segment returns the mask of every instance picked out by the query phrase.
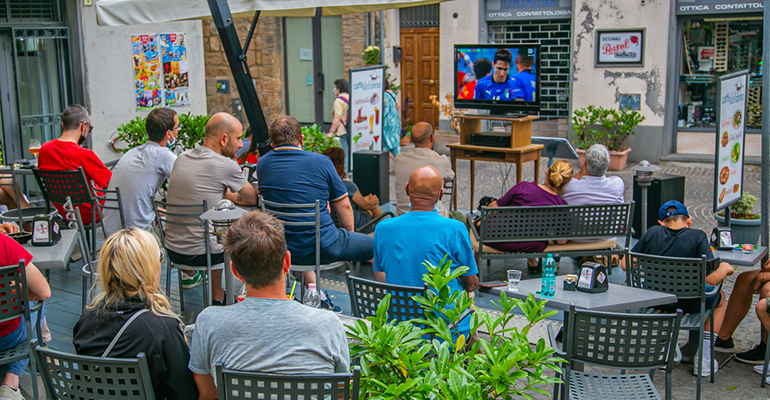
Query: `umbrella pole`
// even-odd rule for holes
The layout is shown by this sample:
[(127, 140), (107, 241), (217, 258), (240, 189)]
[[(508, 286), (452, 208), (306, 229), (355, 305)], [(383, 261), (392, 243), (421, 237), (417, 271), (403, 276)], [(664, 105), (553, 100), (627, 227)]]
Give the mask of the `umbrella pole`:
[[(244, 51), (241, 45), (227, 0), (208, 0), (213, 20), (217, 28), (234, 81), (240, 95), (243, 106), (254, 135), (254, 139), (261, 143), (258, 147), (261, 155), (269, 150), (268, 126), (251, 77)], [(246, 43), (247, 49), (259, 17), (259, 11), (256, 11)]]

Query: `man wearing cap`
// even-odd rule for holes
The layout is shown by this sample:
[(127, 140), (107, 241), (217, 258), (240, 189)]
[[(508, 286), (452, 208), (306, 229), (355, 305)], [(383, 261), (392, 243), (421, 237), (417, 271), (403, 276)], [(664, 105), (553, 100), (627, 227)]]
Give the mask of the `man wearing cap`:
[[(655, 226), (647, 230), (631, 251), (638, 253), (671, 257), (694, 258), (701, 258), (704, 254), (709, 261), (714, 259), (706, 234), (702, 231), (690, 228), (692, 221), (684, 204), (674, 200), (665, 203), (659, 210), (659, 220), (660, 226)], [(706, 321), (703, 343), (703, 359), (702, 376), (711, 376), (710, 349), (717, 335), (712, 335), (708, 321)], [(706, 276), (706, 288), (709, 292), (735, 270), (728, 263), (720, 263), (718, 267)], [(719, 331), (725, 312), (725, 303), (724, 294), (720, 292), (706, 299), (706, 308), (710, 308), (715, 301), (717, 305), (713, 314), (715, 332)], [(685, 313), (695, 313), (700, 312), (700, 299), (695, 299), (681, 300), (674, 304), (654, 307), (661, 311), (674, 313), (679, 308)], [(693, 373), (698, 374), (698, 359), (696, 355)], [(716, 373), (718, 366), (715, 359), (714, 365)]]

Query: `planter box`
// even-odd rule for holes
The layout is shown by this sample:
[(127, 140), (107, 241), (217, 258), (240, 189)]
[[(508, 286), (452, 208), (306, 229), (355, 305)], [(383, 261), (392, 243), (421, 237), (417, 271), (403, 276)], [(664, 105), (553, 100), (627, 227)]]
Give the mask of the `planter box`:
[[(761, 232), (761, 219), (749, 220), (731, 218), (731, 226), (733, 242), (735, 244), (750, 244), (755, 245), (758, 243)], [(715, 220), (716, 219), (720, 226), (725, 227), (725, 220), (723, 216), (718, 215), (714, 215)]]
[[(608, 169), (610, 171), (621, 171), (625, 168), (627, 163), (628, 155), (631, 151), (631, 148), (627, 148), (626, 150), (622, 151), (609, 151), (610, 157), (610, 163)], [(586, 150), (580, 149), (576, 149), (579, 159), (579, 165), (585, 165), (585, 154)]]

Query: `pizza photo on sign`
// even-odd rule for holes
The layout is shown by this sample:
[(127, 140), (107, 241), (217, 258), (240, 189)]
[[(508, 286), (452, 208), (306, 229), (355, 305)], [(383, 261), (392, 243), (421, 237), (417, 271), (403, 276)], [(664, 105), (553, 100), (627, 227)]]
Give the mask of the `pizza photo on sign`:
[(722, 185), (726, 184), (729, 179), (730, 175), (730, 169), (727, 167), (723, 167), (720, 172), (719, 177), (719, 181)]
[(741, 125), (742, 114), (740, 110), (737, 110), (734, 115), (733, 120), (733, 127), (735, 128), (739, 128)]
[(733, 163), (737, 163), (740, 157), (740, 145), (739, 143), (735, 143), (732, 149), (731, 154), (731, 158)]
[(736, 193), (740, 192), (739, 191), (740, 186), (739, 184), (735, 184), (733, 188), (733, 192)]
[(722, 147), (726, 147), (729, 142), (729, 135), (727, 131), (724, 131), (721, 137), (721, 141), (720, 142)]

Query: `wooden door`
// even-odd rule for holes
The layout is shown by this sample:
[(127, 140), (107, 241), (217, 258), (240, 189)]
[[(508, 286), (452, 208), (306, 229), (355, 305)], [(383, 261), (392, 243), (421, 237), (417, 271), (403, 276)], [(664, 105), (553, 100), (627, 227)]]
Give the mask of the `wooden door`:
[(439, 92), (439, 28), (414, 28), (412, 29), (401, 29), (400, 36), (402, 51), (401, 79), (402, 85), (402, 100), (408, 107), (406, 111), (406, 117), (411, 125), (422, 121), (430, 123), (436, 130), (438, 127), (439, 111), (431, 104), (430, 95), (437, 95), (440, 101), (444, 97)]

